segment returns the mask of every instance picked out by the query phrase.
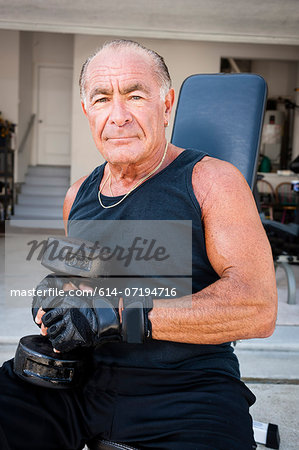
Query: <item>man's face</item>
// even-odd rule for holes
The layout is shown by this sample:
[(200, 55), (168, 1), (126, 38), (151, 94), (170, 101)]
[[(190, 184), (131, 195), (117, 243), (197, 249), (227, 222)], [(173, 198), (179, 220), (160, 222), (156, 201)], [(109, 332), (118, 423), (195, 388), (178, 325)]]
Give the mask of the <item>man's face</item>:
[(140, 51), (133, 49), (123, 49), (119, 50), (105, 49), (92, 60), (88, 66), (85, 86), (86, 100), (86, 105), (81, 105), (88, 119), (94, 140), (98, 149), (106, 160), (114, 164), (130, 164), (143, 163), (165, 144), (165, 123), (168, 122), (173, 102), (173, 90), (169, 91), (164, 101), (160, 97), (160, 86), (153, 68), (153, 61), (149, 56)]

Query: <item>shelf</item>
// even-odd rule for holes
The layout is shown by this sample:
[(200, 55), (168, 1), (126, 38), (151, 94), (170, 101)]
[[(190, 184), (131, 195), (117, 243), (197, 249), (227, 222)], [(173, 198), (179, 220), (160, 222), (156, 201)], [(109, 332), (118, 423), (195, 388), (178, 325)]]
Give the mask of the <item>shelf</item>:
[(0, 153), (6, 153), (10, 155), (15, 152), (15, 151), (10, 148), (9, 147), (6, 151), (4, 147), (0, 147)]
[[(4, 213), (4, 219), (8, 219), (10, 215), (9, 212), (9, 207), (13, 215), (14, 207), (14, 151), (10, 147), (6, 147), (0, 146), (0, 181), (4, 182), (6, 185), (1, 192), (0, 196), (0, 200), (2, 204)], [(9, 193), (7, 192), (9, 189)]]

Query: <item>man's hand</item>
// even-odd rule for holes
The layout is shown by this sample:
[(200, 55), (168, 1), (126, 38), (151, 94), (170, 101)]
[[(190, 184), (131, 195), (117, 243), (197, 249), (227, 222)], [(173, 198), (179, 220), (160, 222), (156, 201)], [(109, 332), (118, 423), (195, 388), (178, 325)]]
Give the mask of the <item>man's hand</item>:
[[(153, 300), (149, 297), (145, 297), (138, 300), (126, 298), (124, 302), (120, 299), (116, 298), (108, 300), (97, 295), (92, 295), (92, 289), (87, 280), (81, 278), (78, 284), (78, 279), (49, 275), (37, 286), (36, 290), (41, 292), (33, 297), (32, 312), (34, 320), (41, 328), (41, 334), (48, 336), (55, 351), (70, 351), (77, 347), (91, 347), (105, 342), (120, 341), (131, 343), (142, 343), (151, 338), (151, 324), (148, 318), (148, 312), (153, 308)], [(68, 290), (80, 289), (80, 295), (71, 294)]]
[(52, 344), (54, 349), (61, 351), (69, 351), (79, 347), (92, 347), (104, 342), (121, 341), (121, 328), (118, 310), (113, 304), (104, 298), (97, 296), (87, 298), (83, 297), (70, 296), (65, 294), (63, 305), (53, 309), (44, 314), (41, 319), (44, 326), (47, 327), (47, 334)]
[(113, 342), (142, 343), (151, 338), (151, 324), (148, 318), (148, 313), (154, 304), (150, 297), (143, 298), (138, 301), (127, 299), (123, 302), (117, 300), (113, 303), (106, 299), (96, 295), (92, 296), (81, 297), (69, 296), (67, 293), (64, 298), (64, 302), (62, 306), (50, 310), (41, 317), (42, 323), (53, 346), (54, 350), (63, 351), (69, 351), (79, 347), (92, 347), (107, 342)]
[(63, 278), (53, 274), (47, 276), (37, 285), (36, 290), (36, 295), (34, 295), (32, 305), (32, 312), (33, 320), (39, 325), (41, 325), (40, 317), (40, 313), (41, 309), (46, 312), (48, 308), (53, 308), (60, 305), (63, 300), (63, 296), (58, 296), (56, 292), (64, 290), (65, 283), (66, 277)]
[(93, 289), (88, 282), (88, 279), (81, 281), (83, 279), (79, 277), (68, 277), (65, 275), (50, 274), (43, 279), (36, 287), (36, 293), (33, 298), (32, 307), (32, 315), (35, 322), (41, 329), (41, 335), (47, 335), (47, 329), (42, 322), (42, 318), (45, 313), (51, 309), (62, 305), (64, 301), (65, 292), (78, 289), (85, 292), (94, 290)]

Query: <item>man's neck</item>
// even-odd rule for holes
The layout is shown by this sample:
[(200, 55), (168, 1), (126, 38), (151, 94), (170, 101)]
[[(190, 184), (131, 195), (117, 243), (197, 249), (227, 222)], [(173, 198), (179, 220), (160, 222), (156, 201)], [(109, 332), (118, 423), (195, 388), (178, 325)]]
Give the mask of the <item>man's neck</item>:
[[(102, 191), (103, 194), (117, 196), (126, 194), (131, 189), (140, 181), (144, 178), (148, 176), (147, 179), (159, 172), (169, 165), (183, 150), (172, 145), (173, 144), (168, 144), (165, 154), (165, 147), (155, 153), (153, 158), (150, 160), (142, 161), (136, 164), (117, 164), (108, 162), (105, 168), (104, 176), (101, 184), (107, 180), (107, 181)], [(151, 175), (150, 175), (153, 171), (155, 172)], [(158, 170), (154, 170), (158, 167)]]

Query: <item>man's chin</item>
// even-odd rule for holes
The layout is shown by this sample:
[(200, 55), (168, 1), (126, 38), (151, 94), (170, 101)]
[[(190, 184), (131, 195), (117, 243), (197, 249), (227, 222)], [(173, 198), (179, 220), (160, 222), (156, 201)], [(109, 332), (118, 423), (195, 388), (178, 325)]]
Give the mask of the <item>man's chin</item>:
[(128, 164), (136, 162), (139, 160), (144, 151), (143, 144), (139, 138), (116, 138), (114, 139), (108, 139), (103, 147), (101, 152), (104, 157), (108, 161), (112, 163)]

